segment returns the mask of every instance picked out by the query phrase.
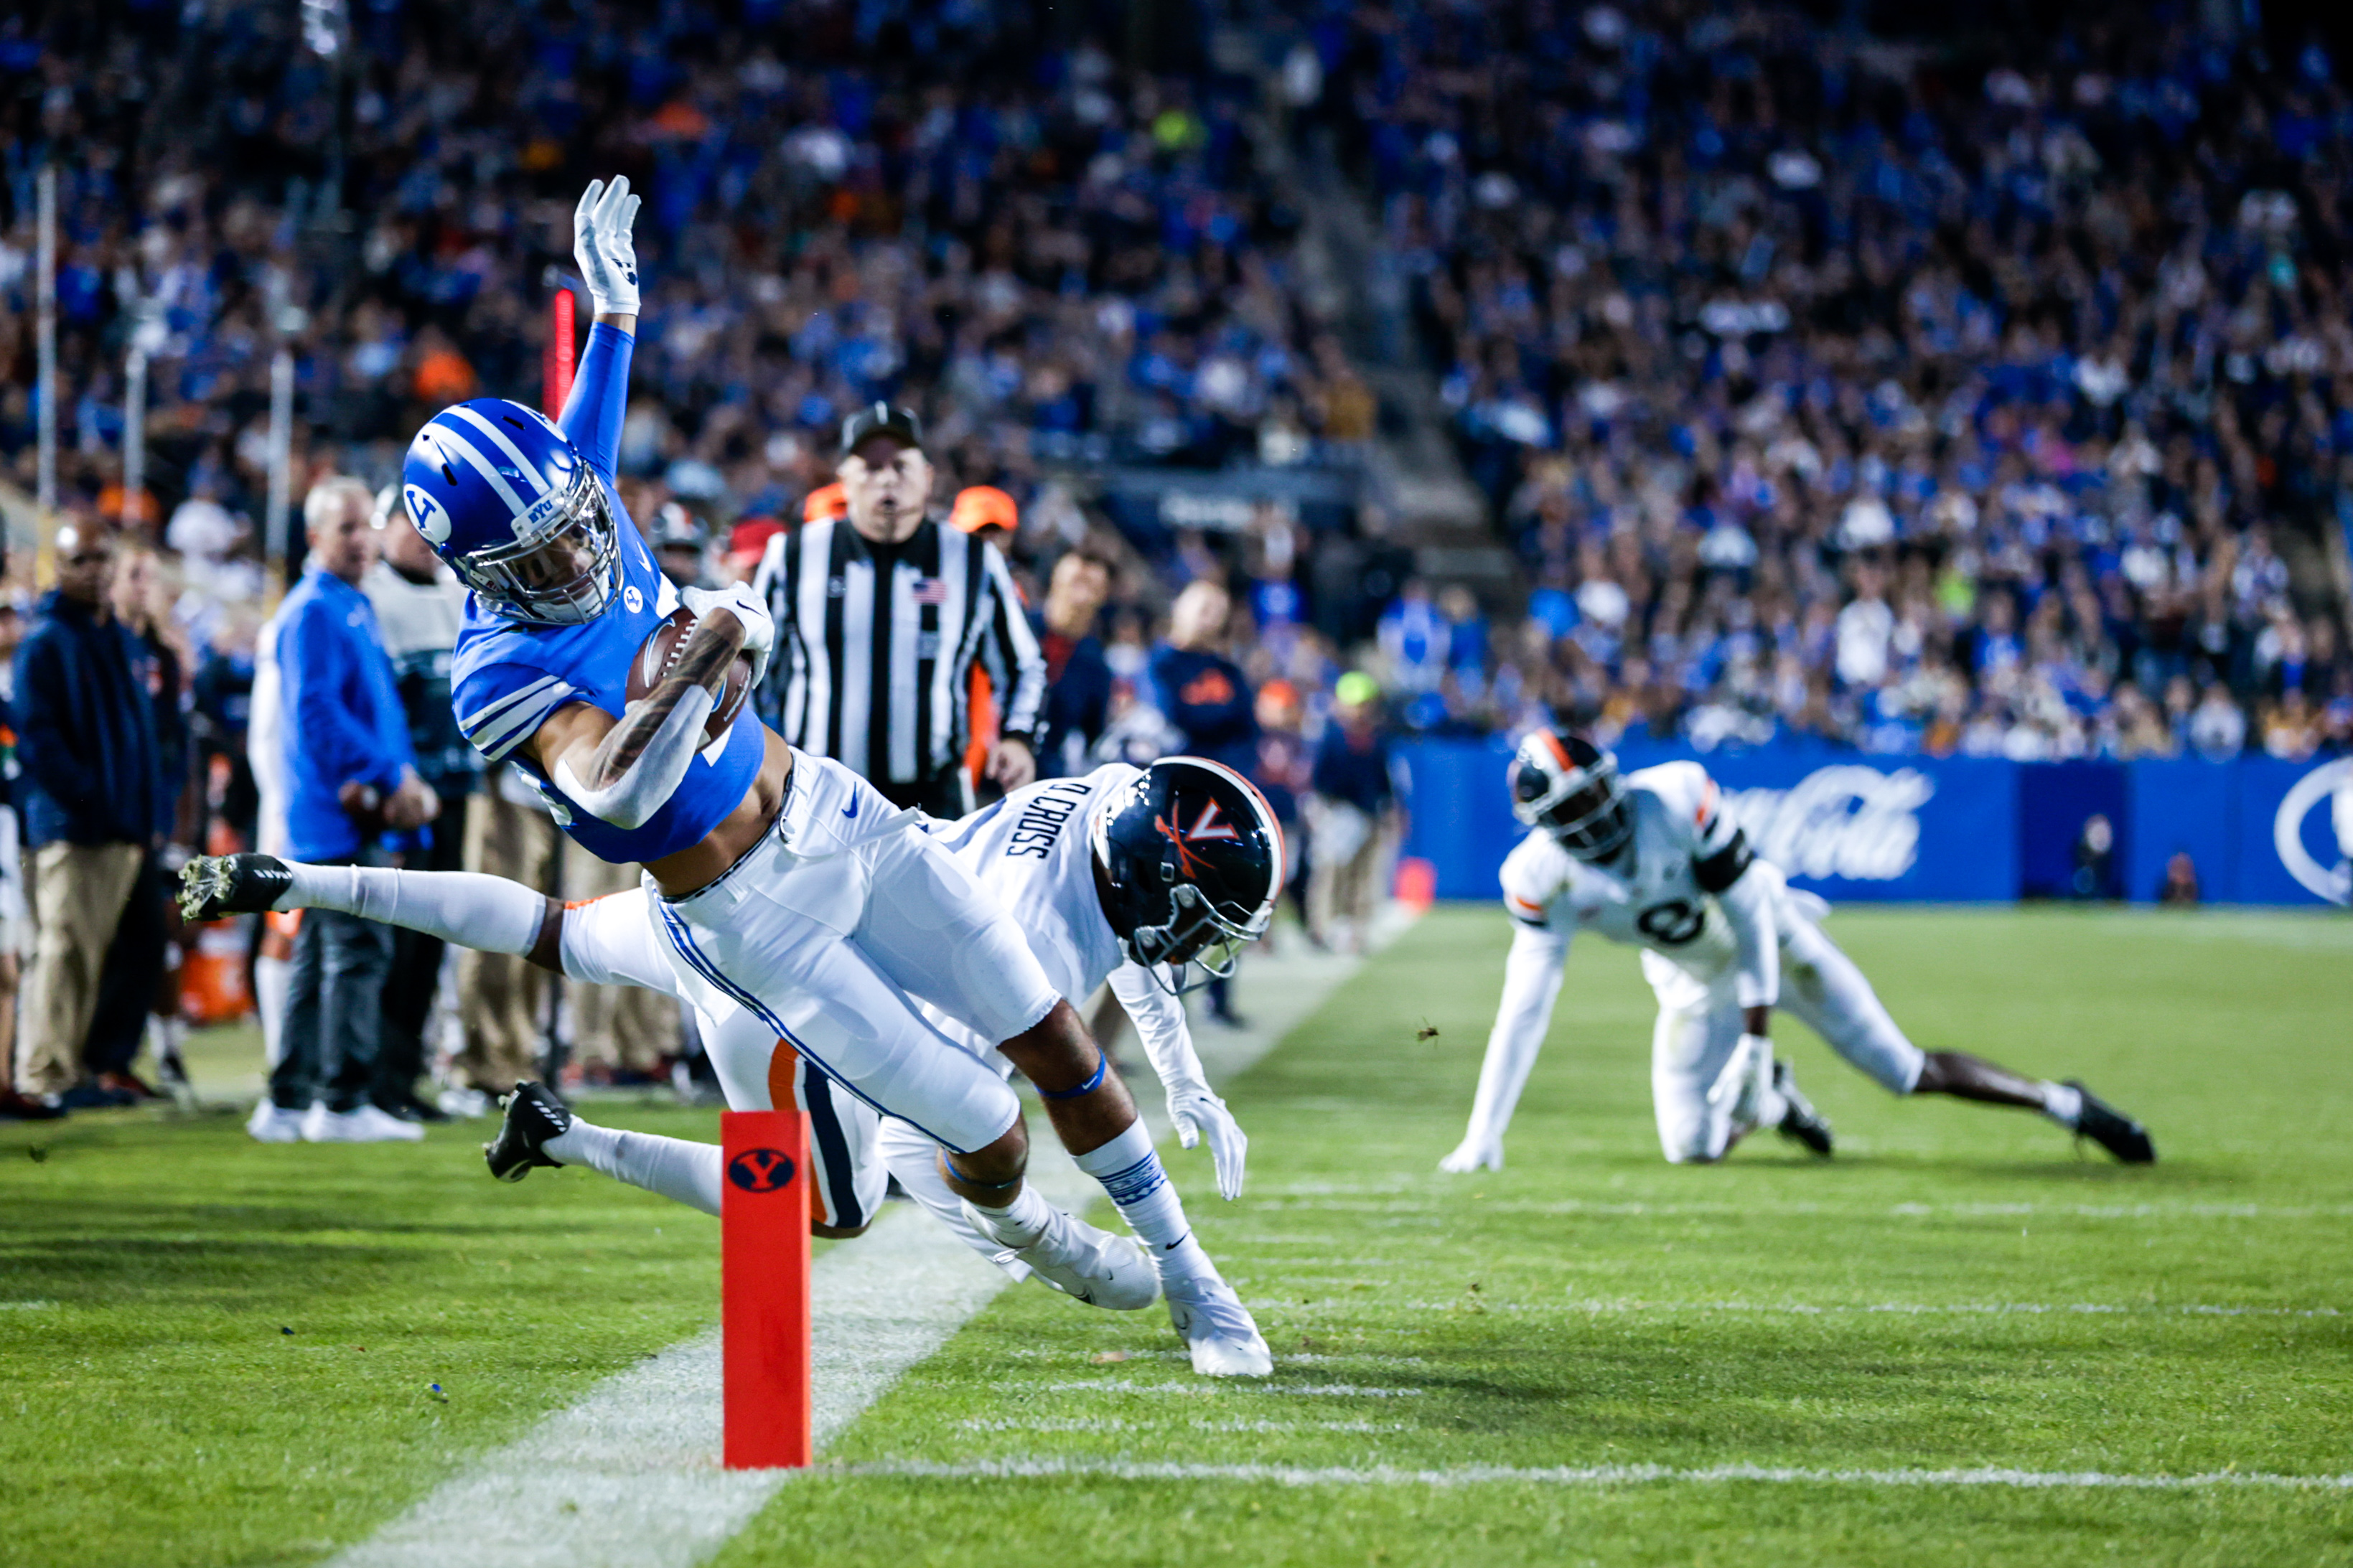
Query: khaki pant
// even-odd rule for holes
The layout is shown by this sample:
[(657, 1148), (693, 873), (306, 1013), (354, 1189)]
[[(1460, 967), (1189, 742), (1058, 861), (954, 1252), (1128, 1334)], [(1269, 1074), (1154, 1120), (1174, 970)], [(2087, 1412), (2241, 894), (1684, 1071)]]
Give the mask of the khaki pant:
[[(1346, 944), (1362, 952), (1374, 917), (1386, 894), (1396, 847), (1395, 817), (1390, 812), (1370, 821), (1353, 806), (1311, 799), (1310, 823), (1322, 819), (1334, 825), (1321, 831), (1310, 829), (1307, 914), (1310, 932), (1317, 941), (1334, 944), (1342, 941), (1341, 925), (1346, 925)], [(1356, 839), (1344, 856), (1326, 853), (1326, 844), (1334, 839)]]
[[(457, 1076), (467, 1085), (491, 1093), (504, 1092), (518, 1081), (540, 1077), (546, 1034), (548, 996), (546, 974), (520, 956), (482, 952), (460, 950), (457, 975), (464, 1047), (456, 1061)], [(504, 877), (544, 892), (556, 890), (561, 836), (546, 810), (507, 799), (494, 785), (473, 798), (467, 813), (464, 862), (467, 870)]]
[[(654, 1073), (681, 1048), (679, 1004), (667, 994), (631, 985), (600, 985), (566, 982), (574, 1034), (574, 1058), (583, 1068)], [(564, 894), (567, 900), (584, 901), (612, 893), (633, 889), (639, 885), (640, 867), (605, 862), (567, 839), (565, 851)]]
[(89, 846), (52, 843), (35, 851), (34, 898), (38, 931), (26, 994), (24, 1027), (16, 1047), (14, 1072), (17, 1088), (27, 1094), (56, 1094), (71, 1087), (82, 1075), (82, 1048), (97, 1003), (97, 987), (104, 959), (135, 884), (144, 852), (141, 845), (125, 843)]

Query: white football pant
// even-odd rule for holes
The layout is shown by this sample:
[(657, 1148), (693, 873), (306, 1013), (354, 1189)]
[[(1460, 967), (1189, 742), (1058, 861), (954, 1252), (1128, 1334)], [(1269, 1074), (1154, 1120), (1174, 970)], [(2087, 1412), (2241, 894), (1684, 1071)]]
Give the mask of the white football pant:
[[(1018, 926), (962, 868), (869, 784), (839, 763), (797, 752), (786, 801), (774, 831), (713, 883), (683, 900), (651, 896), (647, 902), (683, 993), (709, 1020), (741, 1008), (758, 1026), (714, 1028), (711, 1055), (733, 1104), (755, 1085), (768, 1087), (775, 1043), (781, 1039), (849, 1095), (911, 1124), (953, 1153), (987, 1146), (1019, 1118), (1018, 1100), (997, 1068), (921, 1017), (916, 1000), (929, 1003), (991, 1045), (1027, 1032), (1060, 1001)], [(804, 1105), (818, 1119), (803, 1074)]]
[[(1733, 1059), (1746, 1026), (1730, 973), (1704, 983), (1652, 951), (1643, 952), (1643, 970), (1661, 1003), (1653, 1037), (1654, 1110), (1663, 1153), (1671, 1163), (1719, 1159), (1741, 1128), (1736, 1113), (1744, 1098), (1733, 1079), (1760, 1065)], [(1924, 1055), (1898, 1028), (1860, 969), (1812, 922), (1794, 916), (1784, 904), (1782, 913), (1782, 974), (1778, 1007), (1814, 1029), (1840, 1056), (1896, 1095), (1911, 1093), (1923, 1068)]]

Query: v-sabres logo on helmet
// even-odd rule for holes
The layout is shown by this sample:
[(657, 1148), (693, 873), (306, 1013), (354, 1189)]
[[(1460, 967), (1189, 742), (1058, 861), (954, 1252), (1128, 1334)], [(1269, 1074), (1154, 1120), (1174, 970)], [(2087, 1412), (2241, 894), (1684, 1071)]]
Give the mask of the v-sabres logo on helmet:
[(1210, 976), (1230, 974), (1240, 948), (1264, 932), (1271, 920), (1285, 859), (1280, 828), (1263, 795), (1239, 773), (1206, 759), (1181, 757), (1157, 760), (1104, 807), (1092, 826), (1095, 854), (1107, 875), (1105, 911), (1131, 957), (1169, 990), (1182, 987), (1185, 966), (1198, 963)]

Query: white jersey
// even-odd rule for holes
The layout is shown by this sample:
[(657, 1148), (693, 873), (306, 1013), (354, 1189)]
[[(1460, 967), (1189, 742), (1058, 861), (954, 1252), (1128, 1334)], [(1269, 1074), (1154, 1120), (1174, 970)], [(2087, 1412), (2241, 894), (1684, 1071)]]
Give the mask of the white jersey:
[(926, 822), (927, 829), (1013, 918), (1050, 980), (1065, 997), (1080, 1003), (1107, 982), (1135, 1026), (1148, 1058), (1167, 1089), (1207, 1088), (1190, 1042), (1184, 1007), (1141, 966), (1127, 960), (1103, 909), (1095, 876), (1090, 830), (1096, 812), (1112, 794), (1143, 776), (1141, 768), (1112, 763), (1081, 777), (1047, 780), (1016, 791), (984, 809), (953, 822)]
[(1566, 938), (1584, 928), (1614, 942), (1641, 946), (1704, 984), (1736, 970), (1741, 1005), (1772, 1005), (1778, 997), (1778, 938), (1772, 919), (1781, 880), (1776, 872), (1746, 875), (1753, 861), (1744, 834), (1723, 807), (1719, 789), (1696, 763), (1678, 762), (1637, 771), (1624, 780), (1633, 829), (1629, 846), (1607, 868), (1578, 860), (1545, 832), (1531, 833), (1509, 854), (1500, 875), (1506, 908), (1522, 925)]

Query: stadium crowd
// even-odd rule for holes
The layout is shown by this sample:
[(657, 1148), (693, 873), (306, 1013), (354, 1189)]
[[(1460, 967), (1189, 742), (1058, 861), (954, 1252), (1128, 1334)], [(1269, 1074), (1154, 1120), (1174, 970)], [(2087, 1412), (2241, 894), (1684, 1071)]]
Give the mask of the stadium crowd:
[[(1050, 7), (763, 0), (659, 10), (367, 0), (344, 7), (100, 3), (0, 18), (0, 466), (33, 488), (35, 173), (59, 174), (60, 504), (75, 528), (123, 530), (143, 637), (180, 750), (151, 736), (161, 844), (256, 829), (245, 726), (271, 591), (261, 566), (272, 355), (294, 366), (293, 505), (332, 474), (385, 483), (412, 430), (443, 403), (485, 392), (537, 401), (574, 195), (589, 174), (627, 171), (648, 196), (638, 241), (648, 285), (622, 459), (627, 500), (681, 577), (747, 576), (767, 536), (824, 506), (841, 416), (879, 397), (920, 409), (949, 495), (987, 484), (1018, 503), (1007, 547), (1060, 679), (1072, 674), (1051, 767), (1184, 745), (1244, 759), (1340, 875), (1299, 890), (1319, 937), (1350, 941), (1398, 826), (1391, 734), (1509, 731), (1546, 720), (1722, 746), (1800, 736), (1876, 752), (2302, 757), (2353, 746), (2353, 658), (2335, 560), (2353, 511), (2353, 283), (2342, 234), (2353, 112), (2326, 50), (2200, 31), (2189, 6), (2024, 39), (1999, 60), (1829, 29), (1789, 9), (1328, 3), (1248, 16), (1271, 70), (1212, 69), (1197, 42), (1138, 70), (1113, 14), (1071, 23)], [(1417, 579), (1381, 506), (1331, 526), (1268, 502), (1239, 528), (1127, 537), (1082, 499), (1106, 466), (1347, 465), (1384, 416), (1299, 258), (1305, 209), (1266, 137), (1304, 160), (1330, 151), (1372, 205), (1466, 468), (1525, 570), (1508, 598)], [(146, 355), (145, 484), (124, 491), (125, 353)], [(19, 552), (0, 637), (56, 620)], [(118, 1019), (105, 1048), (53, 1047), (93, 1073), (127, 1074)], [(22, 1068), (17, 1087), (52, 1104), (71, 1071)], [(442, 795), (504, 798), (460, 767), (434, 776)]]
[[(2353, 158), (2353, 108), (2318, 41), (2287, 56), (2206, 30), (2195, 6), (2128, 7), (1977, 59), (1815, 27), (1788, 9), (1585, 6), (1363, 6), (1321, 14), (1305, 68), (1328, 75), (1321, 109), (1378, 201), (1464, 454), (1535, 583), (1520, 669), (1551, 707), (1712, 744), (1794, 731), (1876, 750), (1994, 752), (2024, 759), (2262, 749), (2291, 758), (2353, 743), (2353, 684), (2340, 581), (2291, 585), (2284, 536), (2338, 558), (2353, 498), (2353, 290), (2342, 207)], [(1449, 707), (1476, 706), (1475, 655), (1464, 658)]]

